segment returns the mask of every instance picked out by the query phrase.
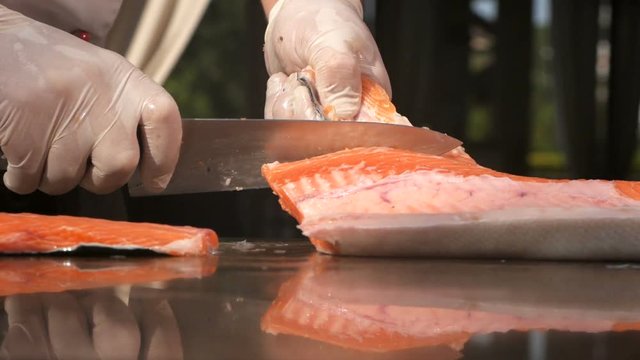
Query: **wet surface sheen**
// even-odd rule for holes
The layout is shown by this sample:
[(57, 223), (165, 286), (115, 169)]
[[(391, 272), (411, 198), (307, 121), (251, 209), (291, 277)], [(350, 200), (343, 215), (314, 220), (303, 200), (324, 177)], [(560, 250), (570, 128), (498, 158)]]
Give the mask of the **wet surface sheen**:
[(0, 257), (0, 290), (5, 310), (0, 314), (2, 358), (149, 358), (218, 359), (536, 359), (640, 359), (640, 266), (635, 264), (472, 261), (445, 260), (340, 258), (317, 255), (305, 241), (248, 242), (223, 243), (219, 253), (209, 258), (177, 258), (148, 256)]

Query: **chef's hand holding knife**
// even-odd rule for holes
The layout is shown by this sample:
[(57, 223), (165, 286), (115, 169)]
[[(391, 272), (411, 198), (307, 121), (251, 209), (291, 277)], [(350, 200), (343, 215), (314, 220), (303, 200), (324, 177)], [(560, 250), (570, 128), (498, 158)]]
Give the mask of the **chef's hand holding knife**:
[(165, 188), (174, 170), (178, 158), (182, 132), (180, 116), (176, 103), (167, 92), (118, 54), (93, 45), (65, 32), (35, 21), (0, 5), (0, 147), (9, 164), (3, 180), (6, 186), (16, 193), (24, 194), (39, 190), (49, 194), (65, 193), (78, 185), (94, 193), (108, 193), (125, 184), (139, 164), (143, 183), (151, 190), (159, 191)]
[[(261, 0), (268, 16), (268, 26), (265, 33), (264, 53), (267, 70), (271, 77), (268, 82), (267, 97), (265, 105), (265, 117), (274, 118), (307, 118), (309, 101), (304, 102), (304, 94), (296, 93), (295, 85), (288, 79), (288, 75), (298, 72), (309, 66), (315, 71), (318, 94), (325, 113), (332, 120), (351, 120), (358, 112), (361, 106), (361, 75), (366, 75), (378, 83), (391, 95), (390, 81), (375, 41), (363, 19), (363, 7), (360, 0)], [(302, 101), (307, 104), (294, 103)]]
[[(180, 115), (176, 104), (168, 93), (119, 55), (85, 42), (69, 34), (23, 16), (0, 5), (0, 147), (9, 164), (3, 180), (8, 189), (23, 195), (38, 190), (50, 194), (62, 194), (79, 185), (94, 193), (108, 193), (125, 184), (138, 166), (144, 185), (151, 190), (163, 191), (169, 181), (177, 163), (182, 134)], [(389, 79), (374, 40), (364, 22), (361, 0), (262, 0), (270, 21), (265, 34), (265, 63), (271, 76), (268, 94), (274, 94), (273, 88), (283, 86), (287, 76), (309, 66), (315, 70), (319, 96), (328, 116), (333, 119), (351, 119), (360, 111), (361, 75), (365, 74), (379, 83), (390, 93)], [(276, 96), (267, 96), (266, 107), (281, 105)]]

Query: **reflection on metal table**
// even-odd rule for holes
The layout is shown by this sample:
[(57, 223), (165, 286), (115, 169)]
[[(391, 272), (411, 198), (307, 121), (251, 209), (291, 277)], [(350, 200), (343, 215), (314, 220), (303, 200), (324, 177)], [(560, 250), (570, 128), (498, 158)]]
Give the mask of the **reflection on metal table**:
[(219, 254), (206, 258), (180, 258), (137, 256), (92, 257), (88, 256), (0, 257), (0, 290), (5, 310), (0, 314), (2, 354), (11, 358), (156, 358), (160, 355), (181, 359), (363, 359), (525, 359), (584, 358), (628, 359), (640, 357), (640, 266), (630, 264), (475, 261), (410, 259), (373, 259), (325, 256), (314, 253), (312, 247), (303, 241), (223, 242)]

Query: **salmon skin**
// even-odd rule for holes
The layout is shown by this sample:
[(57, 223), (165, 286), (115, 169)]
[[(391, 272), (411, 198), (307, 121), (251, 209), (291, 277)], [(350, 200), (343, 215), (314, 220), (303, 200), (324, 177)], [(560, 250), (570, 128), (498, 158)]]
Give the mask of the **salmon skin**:
[[(363, 148), (351, 149), (295, 162), (265, 164), (261, 171), (284, 209), (297, 219), (304, 234), (309, 237), (318, 250), (328, 254), (392, 256), (495, 257), (503, 258), (640, 260), (640, 182), (591, 180), (555, 180), (511, 175), (491, 170), (478, 164), (460, 147), (440, 156), (423, 154), (388, 148)], [(363, 113), (376, 115), (367, 121), (394, 122), (397, 117), (388, 97), (376, 83), (363, 86)]]
[(0, 213), (0, 253), (8, 254), (29, 253), (44, 253), (74, 250), (81, 246), (103, 247), (126, 250), (142, 249), (175, 256), (196, 255), (205, 255), (210, 254), (218, 247), (218, 237), (212, 230), (195, 228), (186, 226), (175, 226), (147, 223), (137, 223), (68, 216), (52, 216), (23, 213), (18, 214)]
[(390, 352), (413, 348), (445, 346), (460, 352), (467, 341), (474, 335), (515, 331), (549, 330), (570, 332), (597, 333), (640, 330), (640, 311), (637, 292), (632, 290), (640, 281), (638, 269), (613, 270), (599, 264), (531, 264), (523, 263), (500, 265), (484, 262), (427, 262), (387, 259), (380, 261), (373, 259), (333, 258), (316, 254), (298, 274), (281, 286), (277, 297), (262, 318), (261, 329), (267, 333), (293, 335), (361, 351)]
[(0, 296), (8, 296), (22, 294), (45, 293), (53, 293), (72, 290), (78, 290), (164, 281), (177, 279), (200, 278), (213, 274), (217, 266), (217, 257), (169, 257), (165, 258), (151, 258), (131, 260), (96, 259), (20, 258), (8, 258), (0, 259)]

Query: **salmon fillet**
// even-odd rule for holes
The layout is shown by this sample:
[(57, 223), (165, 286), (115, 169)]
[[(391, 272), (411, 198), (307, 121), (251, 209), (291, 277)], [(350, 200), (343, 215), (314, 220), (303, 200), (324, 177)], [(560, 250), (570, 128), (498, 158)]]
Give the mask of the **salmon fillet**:
[(0, 213), (0, 253), (45, 253), (59, 251), (70, 251), (82, 246), (108, 247), (118, 249), (145, 249), (160, 253), (179, 256), (190, 255), (207, 255), (218, 247), (218, 238), (213, 230), (181, 226), (172, 226), (159, 224), (126, 222), (89, 218), (66, 216), (50, 216), (24, 213), (18, 214)]
[(604, 259), (640, 259), (640, 183), (620, 181), (580, 180), (553, 180), (504, 174), (456, 158), (422, 154), (387, 148), (360, 148), (347, 150), (291, 163), (264, 165), (263, 173), (272, 188), (279, 197), (282, 207), (297, 219), (300, 227), (320, 251), (335, 254), (368, 255), (418, 255)]
[(39, 293), (52, 293), (66, 291), (145, 283), (185, 278), (199, 278), (213, 274), (217, 265), (217, 257), (173, 257), (162, 258), (127, 260), (95, 259), (88, 260), (76, 259), (4, 259), (0, 262), (0, 296)]
[[(640, 182), (589, 180), (556, 180), (512, 175), (495, 171), (479, 165), (460, 148), (440, 156), (387, 148), (355, 148), (295, 162), (264, 164), (262, 172), (284, 209), (297, 219), (304, 234), (309, 237), (319, 251), (332, 254), (414, 256), (418, 255), (560, 259), (640, 259)], [(399, 123), (389, 98), (378, 85), (363, 86), (363, 108), (360, 113), (375, 114), (373, 121)]]
[[(491, 279), (495, 272), (490, 265), (443, 264), (442, 266), (420, 263), (407, 266), (402, 260), (374, 264), (372, 261), (346, 262), (344, 267), (332, 258), (315, 256), (301, 272), (281, 286), (277, 297), (260, 321), (262, 330), (271, 334), (291, 334), (348, 348), (378, 352), (396, 351), (410, 348), (440, 346), (444, 345), (460, 351), (474, 334), (503, 333), (508, 331), (555, 330), (588, 333), (640, 330), (637, 296), (632, 310), (624, 312), (617, 306), (625, 307), (627, 304), (613, 300), (608, 295), (603, 302), (598, 295), (602, 288), (595, 285), (591, 278), (585, 278), (584, 274), (595, 275), (596, 280), (610, 279), (619, 274), (609, 275), (610, 270), (586, 268), (585, 273), (574, 269), (552, 267), (546, 270), (538, 264), (529, 268), (516, 265), (514, 274), (508, 274), (505, 279)], [(514, 289), (525, 287), (530, 297), (525, 304), (519, 304), (520, 298), (511, 294)], [(441, 271), (451, 284), (429, 280), (440, 276), (440, 273), (421, 272), (421, 270)], [(458, 285), (477, 282), (469, 293)], [(560, 277), (556, 283), (560, 288), (548, 283), (549, 277)], [(607, 288), (626, 287), (622, 280)], [(504, 286), (501, 280), (517, 281)], [(578, 280), (577, 283), (568, 283), (561, 280)], [(503, 265), (499, 277), (505, 278)], [(552, 287), (553, 291), (545, 291), (545, 287)], [(580, 297), (585, 294), (587, 301)], [(543, 282), (531, 283), (543, 279)], [(544, 276), (537, 276), (542, 271)]]

